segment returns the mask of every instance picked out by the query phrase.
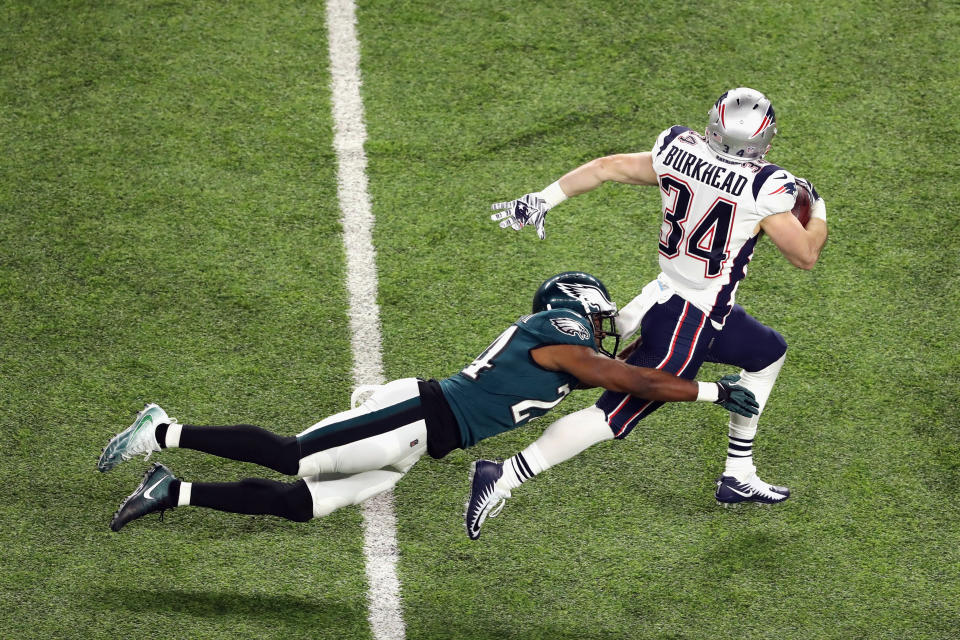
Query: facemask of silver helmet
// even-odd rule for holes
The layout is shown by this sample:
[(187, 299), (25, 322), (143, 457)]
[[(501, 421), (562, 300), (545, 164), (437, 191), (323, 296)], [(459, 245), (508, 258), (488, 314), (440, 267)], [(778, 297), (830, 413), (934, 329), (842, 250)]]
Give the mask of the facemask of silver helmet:
[(723, 158), (734, 161), (744, 161), (760, 159), (766, 154), (777, 131), (774, 109), (769, 99), (760, 92), (746, 87), (740, 87), (724, 93), (711, 108), (706, 129), (706, 139), (711, 149)]

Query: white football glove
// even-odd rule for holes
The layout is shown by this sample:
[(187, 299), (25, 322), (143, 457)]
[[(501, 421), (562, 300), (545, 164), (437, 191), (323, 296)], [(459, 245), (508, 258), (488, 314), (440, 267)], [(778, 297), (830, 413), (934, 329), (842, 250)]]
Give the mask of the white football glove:
[(512, 227), (515, 231), (529, 225), (535, 225), (537, 234), (541, 240), (545, 239), (545, 232), (544, 228), (545, 216), (551, 207), (538, 191), (524, 195), (518, 199), (492, 204), (491, 209), (499, 212), (491, 215), (491, 220), (498, 221), (500, 228)]

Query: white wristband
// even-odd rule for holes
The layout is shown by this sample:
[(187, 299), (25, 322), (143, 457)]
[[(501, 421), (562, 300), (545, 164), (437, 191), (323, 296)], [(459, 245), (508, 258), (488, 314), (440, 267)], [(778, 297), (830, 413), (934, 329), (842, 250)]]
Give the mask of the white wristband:
[(719, 398), (719, 388), (717, 384), (712, 382), (697, 382), (699, 389), (697, 401), (716, 402)]
[(546, 202), (548, 207), (551, 208), (569, 198), (563, 191), (559, 184), (559, 180), (558, 180), (548, 186), (540, 192), (540, 197)]
[(820, 219), (826, 222), (826, 209), (824, 200), (821, 198), (815, 201), (811, 206), (811, 218), (815, 218)]

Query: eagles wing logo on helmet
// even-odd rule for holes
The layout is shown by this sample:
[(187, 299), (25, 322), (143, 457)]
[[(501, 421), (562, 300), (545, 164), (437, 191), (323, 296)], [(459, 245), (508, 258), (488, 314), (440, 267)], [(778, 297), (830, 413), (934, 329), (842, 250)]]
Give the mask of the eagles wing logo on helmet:
[(571, 318), (560, 317), (551, 319), (551, 324), (562, 333), (586, 340), (590, 339), (590, 334), (584, 325), (578, 321)]
[(594, 286), (580, 283), (572, 283), (558, 282), (556, 286), (565, 294), (580, 301), (584, 305), (586, 313), (609, 311), (613, 309), (613, 305), (607, 298), (600, 289)]

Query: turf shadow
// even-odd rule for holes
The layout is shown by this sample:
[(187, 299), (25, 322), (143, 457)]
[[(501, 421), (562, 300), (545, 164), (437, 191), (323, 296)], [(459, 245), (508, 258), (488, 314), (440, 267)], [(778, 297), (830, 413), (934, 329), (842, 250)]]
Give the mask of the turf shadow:
[(253, 594), (227, 590), (206, 590), (163, 588), (154, 589), (117, 587), (103, 589), (90, 594), (89, 605), (111, 610), (124, 609), (141, 613), (173, 614), (206, 618), (220, 618), (226, 621), (245, 621), (276, 626), (299, 626), (298, 620), (315, 627), (334, 626), (340, 628), (349, 628), (366, 624), (366, 602), (362, 599), (349, 603), (330, 598), (309, 598), (285, 594)]

